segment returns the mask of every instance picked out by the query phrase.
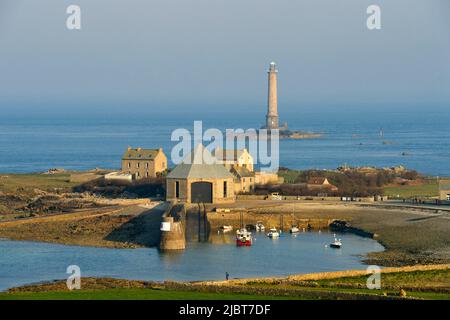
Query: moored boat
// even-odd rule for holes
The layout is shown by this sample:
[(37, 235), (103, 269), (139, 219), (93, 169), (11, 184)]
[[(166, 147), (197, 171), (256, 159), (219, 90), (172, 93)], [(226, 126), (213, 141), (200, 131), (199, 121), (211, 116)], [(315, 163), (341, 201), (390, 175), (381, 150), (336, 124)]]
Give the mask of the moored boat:
[(237, 231), (236, 240), (236, 245), (239, 246), (251, 246), (252, 242), (252, 236), (251, 232), (248, 232), (245, 228)]
[(271, 228), (268, 233), (267, 236), (271, 238), (277, 238), (281, 235), (280, 234), (276, 228)]
[(256, 225), (256, 231), (261, 232), (265, 231), (265, 227), (262, 223), (261, 221), (258, 221)]
[(296, 226), (292, 226), (289, 231), (292, 235), (293, 234), (300, 232), (300, 229)]
[(341, 239), (339, 239), (335, 238), (333, 243), (330, 243), (329, 247), (330, 246), (332, 248), (341, 248), (342, 244)]
[(220, 230), (224, 232), (228, 232), (233, 230), (233, 227), (230, 225), (223, 225), (225, 226), (221, 226), (220, 229)]

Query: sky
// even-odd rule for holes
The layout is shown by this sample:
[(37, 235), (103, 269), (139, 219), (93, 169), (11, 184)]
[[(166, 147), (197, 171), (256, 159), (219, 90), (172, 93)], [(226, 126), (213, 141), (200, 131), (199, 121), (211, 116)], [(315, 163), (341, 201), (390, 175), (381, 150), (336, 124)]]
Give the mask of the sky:
[[(450, 104), (450, 1), (442, 0), (238, 0), (0, 0), (0, 109), (5, 113), (34, 113), (49, 110), (59, 112), (145, 109), (153, 112), (184, 113), (244, 112), (266, 107), (267, 87), (267, 69), (270, 62), (276, 61), (279, 71), (279, 105), (286, 113), (308, 110), (408, 110), (426, 111), (435, 108), (447, 108)], [(369, 31), (366, 26), (367, 7), (374, 3), (381, 7), (382, 30)], [(82, 29), (69, 31), (66, 27), (66, 8), (72, 4), (80, 5)]]

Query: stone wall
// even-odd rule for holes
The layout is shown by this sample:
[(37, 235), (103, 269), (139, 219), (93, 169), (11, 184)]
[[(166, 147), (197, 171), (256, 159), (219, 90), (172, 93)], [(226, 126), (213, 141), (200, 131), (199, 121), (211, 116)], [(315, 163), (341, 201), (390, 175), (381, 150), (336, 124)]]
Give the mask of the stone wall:
[(183, 222), (179, 221), (174, 221), (174, 217), (163, 217), (163, 223), (170, 223), (170, 230), (161, 232), (160, 249), (163, 250), (184, 250), (186, 246), (185, 234)]

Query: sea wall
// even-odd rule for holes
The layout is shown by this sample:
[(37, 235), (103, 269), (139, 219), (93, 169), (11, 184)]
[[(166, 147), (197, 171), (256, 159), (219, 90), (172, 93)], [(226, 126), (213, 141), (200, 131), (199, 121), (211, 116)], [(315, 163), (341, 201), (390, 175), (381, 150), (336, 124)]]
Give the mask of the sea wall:
[[(354, 198), (353, 201), (347, 200), (349, 201), (345, 201), (340, 197), (329, 197), (307, 196), (282, 196), (282, 200), (287, 200), (310, 201), (330, 201), (337, 202), (337, 201), (345, 203), (348, 202), (358, 202), (371, 203), (375, 201), (373, 197), (364, 197)], [(235, 196), (237, 200), (265, 200), (271, 196), (263, 195), (250, 195), (243, 194)], [(277, 200), (272, 200), (275, 201)]]
[[(283, 230), (288, 230), (292, 225), (296, 225), (300, 228), (320, 230), (328, 228), (330, 224), (334, 221), (334, 219), (318, 218), (301, 218), (293, 214), (287, 215), (260, 213), (246, 212), (243, 215), (244, 223), (247, 225), (254, 225), (260, 221), (268, 228), (273, 227), (280, 228)], [(231, 225), (235, 228), (240, 228), (240, 212), (219, 213), (215, 212), (208, 212), (207, 217), (208, 221), (212, 230), (217, 229), (224, 225)]]

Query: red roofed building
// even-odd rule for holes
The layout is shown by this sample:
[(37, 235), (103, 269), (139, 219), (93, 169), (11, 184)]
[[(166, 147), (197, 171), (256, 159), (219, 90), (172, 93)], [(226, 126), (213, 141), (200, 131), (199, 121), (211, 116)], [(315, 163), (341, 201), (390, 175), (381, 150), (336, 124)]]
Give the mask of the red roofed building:
[(326, 177), (313, 177), (309, 179), (307, 183), (307, 188), (310, 189), (327, 189), (333, 191), (338, 191), (338, 188), (334, 185), (330, 183)]

